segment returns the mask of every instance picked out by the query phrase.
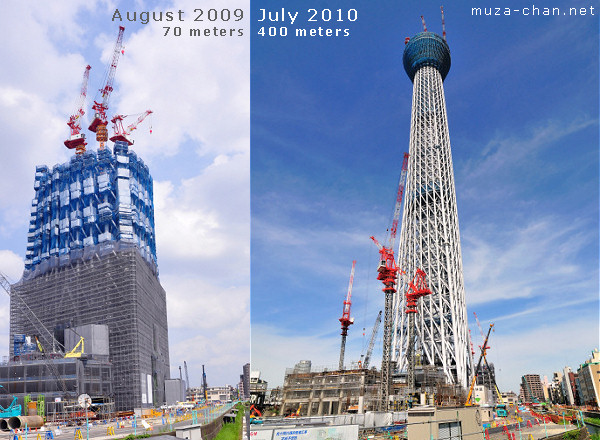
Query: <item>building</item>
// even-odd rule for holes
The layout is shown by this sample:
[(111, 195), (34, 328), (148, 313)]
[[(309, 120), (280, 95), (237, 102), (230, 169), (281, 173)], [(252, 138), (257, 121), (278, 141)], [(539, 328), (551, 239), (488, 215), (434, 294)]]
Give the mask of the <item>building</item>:
[[(112, 389), (117, 410), (124, 410), (161, 405), (165, 400), (165, 380), (169, 378), (169, 361), (166, 295), (159, 282), (155, 240), (152, 178), (146, 165), (129, 148), (128, 143), (117, 141), (112, 152), (107, 149), (75, 155), (67, 163), (53, 167), (39, 166), (36, 171), (24, 273), (22, 279), (12, 286), (10, 313), (10, 355), (15, 358), (13, 342), (24, 335), (37, 336), (45, 352), (64, 351), (65, 329), (90, 325), (104, 325), (108, 327), (108, 354), (112, 367)], [(31, 311), (40, 320), (36, 326), (31, 323)]]
[(476, 385), (484, 385), (485, 387), (495, 393), (495, 388), (496, 384), (495, 379), (495, 368), (493, 363), (489, 363), (488, 365), (482, 364), (479, 368), (477, 374)]
[(523, 394), (523, 400), (526, 402), (536, 402), (534, 401), (543, 402), (544, 400), (544, 394), (540, 376), (535, 374), (528, 374), (523, 376), (522, 377), (521, 387)]
[(436, 368), (443, 373), (447, 384), (455, 384), (467, 388), (472, 366), (469, 354), (467, 319), (458, 218), (451, 151), (443, 84), (451, 65), (450, 50), (445, 38), (430, 32), (423, 32), (412, 37), (405, 46), (403, 58), (404, 69), (413, 83), (413, 94), (409, 154), (398, 257), (399, 265), (406, 273), (407, 277), (400, 277), (399, 288), (395, 300), (392, 358), (401, 372), (408, 369), (407, 355), (409, 347), (409, 319), (405, 311), (407, 307), (405, 293), (418, 268), (426, 272), (426, 281), (433, 294), (419, 300), (418, 313), (407, 314), (415, 316), (415, 353), (422, 352), (422, 363)]
[(240, 399), (246, 400), (250, 400), (250, 363), (246, 363), (243, 367), (243, 372), (240, 376), (240, 381), (238, 387)]
[(250, 382), (249, 386), (250, 394), (250, 402), (260, 407), (264, 406), (266, 399), (266, 395), (268, 386), (268, 382), (260, 378), (260, 371), (251, 371), (249, 380)]
[(562, 379), (563, 375), (562, 372), (554, 372), (552, 381), (549, 385), (549, 391), (550, 399), (552, 403), (561, 404), (565, 404), (565, 397), (562, 388)]
[(577, 372), (581, 393), (581, 400), (580, 404), (582, 405), (599, 408), (600, 406), (600, 353), (598, 349), (591, 352), (591, 356), (585, 363), (581, 364)]
[(287, 369), (282, 390), (282, 402), (279, 415), (287, 415), (293, 413), (303, 416), (312, 416), (333, 415), (351, 412), (363, 413), (368, 410), (376, 410), (379, 404), (378, 393), (380, 373), (375, 370), (356, 369), (328, 371), (307, 371), (303, 367), (300, 372), (296, 369)]
[(579, 404), (579, 397), (577, 392), (577, 388), (576, 384), (577, 380), (577, 375), (572, 371), (571, 367), (566, 366), (563, 370), (562, 383), (562, 390), (565, 397), (566, 402), (565, 403), (572, 406)]
[(186, 400), (186, 396), (185, 383), (182, 379), (178, 378), (174, 379), (169, 379), (165, 380), (165, 405), (175, 405), (179, 402), (182, 402)]
[(478, 407), (448, 408), (437, 408), (432, 406), (430, 407), (421, 407), (408, 410), (407, 425), (407, 434), (409, 439), (446, 439), (450, 440), (459, 439), (472, 439), (483, 440), (485, 439), (483, 423), (493, 419), (492, 410)]
[(511, 392), (505, 392), (501, 393), (502, 399), (506, 405), (511, 406), (516, 405), (518, 402), (518, 397), (514, 392), (510, 391)]
[(235, 392), (234, 388), (230, 385), (224, 385), (226, 386), (208, 387), (207, 391), (208, 402), (228, 402), (232, 401), (235, 397)]

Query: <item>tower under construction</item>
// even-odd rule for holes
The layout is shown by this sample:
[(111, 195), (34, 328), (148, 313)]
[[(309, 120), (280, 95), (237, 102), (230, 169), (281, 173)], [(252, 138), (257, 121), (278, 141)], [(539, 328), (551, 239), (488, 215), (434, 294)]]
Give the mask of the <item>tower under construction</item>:
[[(25, 335), (37, 336), (41, 343), (39, 351), (55, 351), (56, 344), (70, 348), (66, 338), (67, 330), (84, 328), (91, 325), (108, 327), (107, 350), (103, 349), (101, 354), (107, 354), (112, 368), (112, 391), (117, 411), (159, 405), (164, 402), (164, 381), (169, 378), (169, 354), (165, 291), (159, 283), (156, 256), (152, 178), (146, 165), (130, 148), (127, 142), (117, 141), (112, 152), (106, 149), (95, 152), (83, 152), (72, 157), (69, 162), (52, 167), (38, 166), (36, 171), (24, 273), (22, 279), (12, 287), (10, 318), (10, 346), (13, 359), (19, 355), (12, 346)], [(56, 389), (69, 395), (102, 390)], [(94, 355), (93, 346), (86, 341), (85, 354)], [(42, 391), (35, 389), (24, 389), (24, 393)]]
[[(456, 199), (443, 82), (449, 72), (451, 61), (449, 47), (444, 37), (425, 31), (407, 40), (402, 63), (413, 85), (409, 156), (398, 256), (399, 288), (394, 299), (394, 337), (391, 356), (399, 371), (408, 371), (409, 340), (414, 341), (413, 352), (420, 357), (422, 365), (444, 375), (446, 383), (466, 387), (471, 367), (468, 349), (467, 319)], [(426, 273), (431, 294), (424, 297), (418, 302), (418, 313), (414, 313), (414, 338), (409, 338), (409, 316), (406, 312), (408, 303), (405, 294), (409, 288), (410, 278), (419, 268)]]

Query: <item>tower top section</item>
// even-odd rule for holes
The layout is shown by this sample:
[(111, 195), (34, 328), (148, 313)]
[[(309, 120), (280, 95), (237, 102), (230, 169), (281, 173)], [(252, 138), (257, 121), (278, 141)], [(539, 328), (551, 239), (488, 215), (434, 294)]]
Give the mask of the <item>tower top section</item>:
[(403, 64), (406, 72), (412, 81), (414, 81), (414, 76), (419, 69), (425, 66), (431, 66), (439, 70), (443, 81), (450, 70), (451, 60), (449, 47), (445, 40), (440, 36), (431, 32), (422, 32), (417, 34), (406, 43), (403, 56)]

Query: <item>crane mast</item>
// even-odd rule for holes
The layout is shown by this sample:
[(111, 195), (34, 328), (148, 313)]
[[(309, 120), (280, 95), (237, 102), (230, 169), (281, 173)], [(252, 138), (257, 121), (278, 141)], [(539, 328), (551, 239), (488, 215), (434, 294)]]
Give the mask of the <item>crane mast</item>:
[(406, 313), (409, 319), (409, 344), (407, 350), (407, 356), (408, 370), (407, 385), (409, 392), (414, 392), (415, 388), (415, 329), (415, 314), (418, 313), (417, 306), (417, 302), (420, 297), (432, 294), (426, 283), (426, 273), (418, 268), (406, 293), (406, 302), (407, 306)]
[(76, 107), (73, 113), (70, 117), (67, 123), (71, 132), (70, 138), (64, 141), (65, 146), (69, 149), (75, 149), (77, 154), (83, 154), (85, 151), (85, 147), (87, 144), (85, 141), (85, 134), (81, 133), (81, 128), (80, 119), (85, 113), (84, 106), (87, 94), (87, 87), (91, 66), (87, 65), (84, 71), (82, 84), (80, 90), (80, 94), (77, 100)]
[(394, 245), (401, 208), (409, 155), (408, 153), (404, 153), (401, 175), (394, 208), (394, 215), (390, 232), (389, 246), (382, 246), (372, 235), (371, 238), (379, 249), (380, 255), (380, 262), (378, 266), (378, 280), (382, 281), (384, 286), (382, 290), (385, 296), (383, 338), (382, 372), (380, 410), (387, 411), (389, 400), (389, 393), (391, 385), (391, 359), (393, 298), (397, 290), (397, 280), (399, 272), (403, 273), (396, 264), (394, 253)]
[(405, 152), (404, 154), (401, 172), (394, 211), (394, 215), (391, 230), (390, 229), (389, 249), (394, 250), (395, 240), (396, 238), (402, 203), (407, 171), (408, 165), (409, 154)]
[(190, 385), (188, 371), (187, 364), (185, 360), (184, 361), (184, 367), (186, 382), (186, 391), (190, 389)]
[(206, 403), (207, 400), (207, 385), (206, 376), (205, 372), (204, 365), (202, 365), (202, 369), (203, 391), (204, 399)]
[(349, 326), (354, 323), (354, 318), (350, 318), (351, 304), (351, 297), (355, 268), (356, 260), (353, 260), (348, 290), (346, 298), (343, 304), (343, 315), (339, 320), (341, 324), (341, 334), (342, 338), (340, 352), (339, 366), (339, 370), (343, 370), (344, 360), (346, 339)]
[(367, 352), (364, 360), (363, 367), (364, 369), (368, 369), (374, 345), (375, 339), (381, 322), (382, 312), (383, 311), (379, 311), (378, 315), (375, 322), (371, 336)]
[(99, 150), (103, 150), (108, 138), (108, 131), (106, 127), (108, 123), (106, 114), (108, 107), (110, 96), (113, 90), (114, 79), (119, 59), (119, 55), (123, 52), (122, 47), (123, 34), (125, 28), (120, 25), (118, 36), (114, 47), (112, 59), (104, 82), (104, 86), (99, 90), (102, 100), (101, 102), (95, 101), (92, 108), (95, 112), (93, 120), (89, 127), (89, 130), (96, 133), (96, 139), (99, 143)]

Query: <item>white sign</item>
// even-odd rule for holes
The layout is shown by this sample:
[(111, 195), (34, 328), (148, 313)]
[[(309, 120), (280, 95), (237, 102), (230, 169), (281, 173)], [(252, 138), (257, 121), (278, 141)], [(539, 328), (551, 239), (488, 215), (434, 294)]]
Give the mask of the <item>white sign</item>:
[(338, 426), (310, 427), (296, 427), (284, 429), (259, 429), (253, 430), (251, 426), (250, 440), (358, 440), (358, 425), (340, 425)]

